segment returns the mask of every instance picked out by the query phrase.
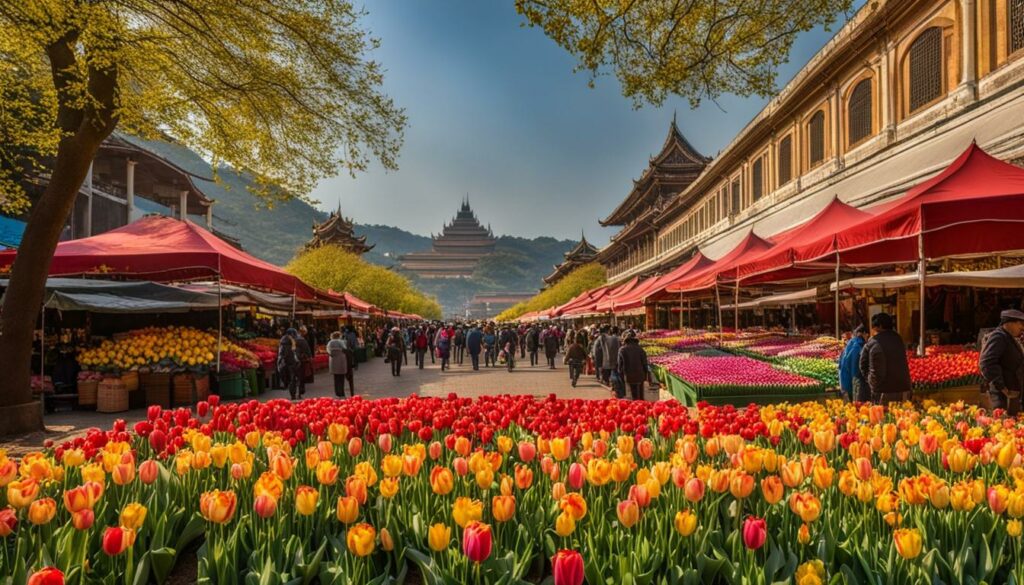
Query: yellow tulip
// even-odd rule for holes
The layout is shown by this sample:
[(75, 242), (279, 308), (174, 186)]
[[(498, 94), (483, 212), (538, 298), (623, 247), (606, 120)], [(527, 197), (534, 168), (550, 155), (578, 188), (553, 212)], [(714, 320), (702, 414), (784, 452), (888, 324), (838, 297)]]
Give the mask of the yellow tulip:
[(697, 526), (697, 516), (688, 510), (683, 510), (677, 512), (674, 518), (674, 527), (679, 534), (685, 537), (692, 535), (695, 531)]
[(364, 523), (360, 523), (350, 528), (347, 533), (346, 538), (346, 543), (349, 551), (359, 557), (365, 557), (372, 553), (374, 549), (376, 537), (376, 531), (371, 525)]
[(555, 524), (555, 530), (558, 535), (562, 537), (566, 537), (572, 534), (575, 529), (575, 520), (570, 513), (563, 511), (556, 517)]
[(314, 487), (303, 485), (296, 488), (295, 499), (296, 511), (300, 514), (306, 516), (312, 515), (315, 511), (318, 501), (319, 493)]
[(429, 528), (428, 535), (428, 544), (433, 551), (440, 552), (446, 549), (451, 539), (451, 529), (447, 526), (441, 523), (435, 523)]
[(897, 529), (894, 533), (894, 541), (897, 552), (904, 558), (910, 560), (915, 558), (920, 555), (922, 547), (922, 537), (920, 531), (916, 528), (910, 528), (908, 529)]
[(120, 514), (119, 522), (122, 527), (138, 531), (144, 524), (147, 513), (147, 508), (141, 504), (132, 502), (125, 505)]
[(482, 504), (479, 500), (475, 500), (465, 497), (458, 497), (453, 504), (452, 512), (453, 518), (459, 527), (464, 528), (470, 521), (479, 521), (482, 516)]
[(499, 496), (494, 496), (492, 500), (492, 515), (496, 522), (505, 522), (511, 520), (515, 514), (515, 497), (510, 495), (503, 495)]
[(380, 492), (382, 497), (389, 499), (393, 497), (398, 493), (399, 487), (399, 477), (393, 477), (391, 478), (386, 478), (380, 482)]

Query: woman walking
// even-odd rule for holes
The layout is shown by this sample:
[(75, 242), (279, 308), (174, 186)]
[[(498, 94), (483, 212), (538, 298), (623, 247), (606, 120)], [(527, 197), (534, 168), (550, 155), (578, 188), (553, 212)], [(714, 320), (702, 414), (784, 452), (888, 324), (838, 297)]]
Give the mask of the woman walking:
[(405, 344), (399, 329), (396, 326), (391, 332), (386, 343), (386, 350), (389, 361), (391, 365), (391, 371), (393, 376), (400, 376), (400, 372), (405, 352)]
[(344, 392), (346, 376), (350, 367), (346, 355), (344, 343), (341, 338), (341, 332), (333, 332), (330, 337), (330, 341), (326, 345), (327, 352), (329, 356), (329, 370), (332, 375), (334, 391), (335, 395), (341, 398), (345, 396)]
[(279, 342), (279, 346), (277, 360), (277, 369), (283, 386), (288, 389), (291, 399), (295, 399), (300, 377), (300, 364), (296, 348), (296, 329), (289, 328)]

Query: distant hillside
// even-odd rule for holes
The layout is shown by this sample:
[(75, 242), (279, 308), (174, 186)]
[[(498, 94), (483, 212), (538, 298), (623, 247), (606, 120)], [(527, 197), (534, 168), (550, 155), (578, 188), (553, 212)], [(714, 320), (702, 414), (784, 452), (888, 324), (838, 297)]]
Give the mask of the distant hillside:
[[(195, 180), (197, 187), (217, 203), (214, 208), (214, 223), (217, 229), (239, 240), (247, 252), (283, 267), (311, 237), (311, 225), (326, 218), (327, 214), (302, 201), (275, 202), (270, 204), (253, 196), (246, 188), (252, 184), (248, 177), (228, 168), (219, 171), (220, 183), (199, 179)], [(447, 313), (460, 312), (466, 301), (479, 291), (535, 291), (543, 285), (542, 279), (576, 242), (545, 237), (530, 239), (502, 235), (498, 240), (495, 254), (481, 262), (473, 278), (465, 281), (440, 281), (420, 280), (415, 283), (425, 292), (437, 295)], [(367, 242), (375, 245), (374, 249), (364, 256), (367, 261), (387, 267), (397, 266), (397, 258), (403, 254), (430, 249), (431, 239), (392, 226), (355, 224), (355, 233), (367, 236)], [(192, 150), (172, 143), (142, 140), (134, 137), (123, 137), (160, 155), (174, 164), (199, 177), (213, 177), (213, 171), (209, 163)]]

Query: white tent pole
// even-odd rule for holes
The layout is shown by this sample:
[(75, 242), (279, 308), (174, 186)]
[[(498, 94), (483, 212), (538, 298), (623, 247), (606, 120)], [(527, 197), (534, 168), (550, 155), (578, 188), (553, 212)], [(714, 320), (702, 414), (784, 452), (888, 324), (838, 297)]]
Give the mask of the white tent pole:
[(840, 339), (840, 295), (839, 291), (840, 273), (840, 257), (838, 249), (836, 252), (835, 277), (835, 287), (834, 300), (835, 306), (834, 310), (835, 316), (835, 325), (834, 334), (836, 339)]
[(722, 320), (722, 314), (720, 289), (716, 278), (715, 286), (717, 321), (717, 323), (719, 330), (719, 339), (720, 345), (724, 343), (724, 332)]
[(924, 356), (926, 343), (925, 336), (926, 327), (925, 310), (926, 276), (927, 266), (924, 254), (923, 229), (918, 235), (919, 267), (918, 265), (919, 287), (919, 333), (918, 356)]
[(680, 330), (684, 329), (683, 318), (684, 314), (683, 310), (683, 306), (684, 294), (680, 291), (679, 303), (680, 311), (679, 326)]
[(739, 330), (739, 292), (740, 290), (738, 278), (735, 283), (734, 300), (734, 329)]
[(218, 375), (221, 371), (221, 356), (222, 348), (223, 326), (223, 314), (222, 285), (222, 280), (219, 269), (218, 271), (217, 284), (218, 308), (218, 334), (217, 351), (216, 368)]

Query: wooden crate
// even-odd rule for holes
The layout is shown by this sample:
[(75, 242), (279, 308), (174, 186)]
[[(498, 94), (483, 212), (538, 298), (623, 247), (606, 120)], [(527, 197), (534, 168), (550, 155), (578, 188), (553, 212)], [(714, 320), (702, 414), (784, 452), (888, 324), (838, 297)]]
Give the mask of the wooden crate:
[(108, 378), (99, 382), (97, 389), (97, 395), (96, 408), (97, 412), (111, 413), (127, 411), (129, 408), (129, 394), (122, 379), (120, 378)]
[(128, 392), (134, 392), (140, 388), (140, 377), (138, 371), (129, 371), (122, 374), (121, 378)]
[(140, 375), (140, 383), (141, 389), (144, 393), (147, 405), (159, 405), (165, 408), (169, 408), (171, 404), (171, 373), (148, 373)]
[(205, 400), (209, 395), (209, 376), (205, 375), (198, 375), (190, 373), (174, 374), (171, 399), (173, 405), (190, 405), (197, 401)]
[(78, 402), (80, 406), (95, 406), (97, 403), (97, 394), (99, 382), (98, 380), (90, 380), (86, 381), (77, 381), (78, 397), (79, 395)]

